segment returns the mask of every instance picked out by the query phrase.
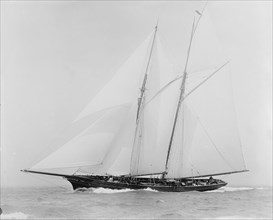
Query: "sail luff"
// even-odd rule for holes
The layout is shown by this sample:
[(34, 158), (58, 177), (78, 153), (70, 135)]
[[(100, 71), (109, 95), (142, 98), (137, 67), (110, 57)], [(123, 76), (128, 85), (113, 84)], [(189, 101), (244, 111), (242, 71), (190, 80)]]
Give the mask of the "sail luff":
[(144, 93), (146, 88), (146, 84), (148, 75), (148, 71), (150, 64), (151, 59), (154, 46), (156, 34), (157, 32), (158, 23), (155, 27), (155, 28), (152, 44), (151, 49), (149, 55), (148, 62), (146, 68), (144, 77), (141, 89), (141, 94), (139, 100), (138, 98), (138, 103), (137, 116), (136, 120), (138, 120), (139, 116), (139, 114), (143, 100)]
[[(145, 71), (144, 79), (143, 80), (141, 90), (140, 88), (141, 93), (139, 98), (138, 99), (138, 104), (136, 117), (136, 121), (135, 134), (133, 144), (133, 148), (131, 156), (131, 162), (130, 167), (132, 167), (133, 162), (134, 152), (138, 152), (136, 151), (141, 149), (138, 149), (141, 142), (137, 141), (137, 138), (141, 138), (141, 136), (139, 137), (138, 133), (139, 127), (140, 120), (141, 118), (140, 114), (141, 112), (144, 113), (143, 111), (144, 105), (143, 105), (145, 98), (146, 82), (147, 82), (149, 66), (150, 66), (150, 62), (152, 57), (155, 41), (157, 32), (158, 24), (158, 22), (155, 27), (154, 34), (150, 51), (147, 64)], [(130, 172), (131, 174), (131, 171)]]

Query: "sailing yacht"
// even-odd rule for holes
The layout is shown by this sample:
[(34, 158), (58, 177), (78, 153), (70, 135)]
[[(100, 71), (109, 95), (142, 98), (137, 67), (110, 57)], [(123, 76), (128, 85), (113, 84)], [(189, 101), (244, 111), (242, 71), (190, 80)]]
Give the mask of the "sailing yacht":
[(175, 73), (165, 54), (159, 35), (159, 28), (157, 24), (147, 38), (126, 61), (113, 77), (101, 90), (75, 120), (83, 120), (91, 115), (95, 117), (94, 121), (84, 130), (68, 142), (29, 169), (21, 170), (25, 172), (63, 177), (71, 183), (74, 189), (83, 188), (95, 188), (100, 187), (112, 189), (142, 189), (149, 188), (160, 191), (172, 192), (197, 191), (204, 191), (217, 189), (228, 184), (222, 180), (213, 178), (214, 176), (232, 174), (246, 171), (238, 130), (236, 126), (236, 117), (232, 97), (232, 90), (230, 85), (229, 62), (222, 56), (207, 15), (204, 9), (202, 12), (196, 11), (191, 30), (188, 34), (189, 40), (183, 72), (179, 74)]

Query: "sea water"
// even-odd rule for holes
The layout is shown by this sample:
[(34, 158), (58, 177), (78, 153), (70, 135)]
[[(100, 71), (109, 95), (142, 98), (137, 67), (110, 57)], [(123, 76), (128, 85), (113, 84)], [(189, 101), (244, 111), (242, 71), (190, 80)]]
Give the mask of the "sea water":
[(151, 189), (143, 190), (114, 190), (99, 188), (74, 191), (72, 189), (54, 188), (7, 188), (1, 189), (1, 204), (2, 212), (1, 219), (103, 219), (202, 219), (272, 219), (272, 188), (262, 187), (224, 187), (215, 191), (203, 192), (188, 192), (184, 193), (168, 192), (159, 192)]

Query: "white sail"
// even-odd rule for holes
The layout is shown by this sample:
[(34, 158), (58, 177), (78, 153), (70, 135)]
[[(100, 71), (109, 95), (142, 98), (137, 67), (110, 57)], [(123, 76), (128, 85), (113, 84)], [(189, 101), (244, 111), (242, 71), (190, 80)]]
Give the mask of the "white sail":
[(151, 33), (146, 39), (135, 51), (120, 68), (111, 80), (105, 85), (80, 114), (75, 120), (78, 120), (97, 111), (98, 111), (127, 103), (133, 103), (138, 95), (140, 86), (144, 75), (149, 53), (148, 47), (149, 48), (152, 41), (151, 40), (153, 34)]
[(177, 119), (176, 128), (173, 138), (168, 165), (168, 172), (167, 177), (170, 178), (179, 178), (183, 176), (188, 167), (184, 165), (188, 163), (187, 162), (189, 158), (189, 154), (192, 144), (194, 137), (195, 139), (196, 123), (196, 119), (190, 110), (185, 102), (183, 102)]
[(131, 105), (124, 105), (109, 110), (102, 116), (90, 126), (86, 129), (80, 134), (64, 145), (56, 151), (32, 167), (32, 169), (40, 169), (80, 167), (82, 166), (99, 165), (102, 163), (105, 156), (111, 147), (113, 141), (115, 137), (119, 132), (130, 109)]
[(236, 126), (236, 121), (234, 105), (232, 97), (232, 91), (230, 78), (228, 68), (225, 68), (189, 96), (184, 102), (180, 112), (178, 124), (171, 152), (169, 170), (167, 177), (172, 178), (177, 178), (221, 173), (241, 170), (245, 170), (245, 167), (238, 130)]
[[(218, 67), (223, 64), (227, 61), (225, 54), (214, 27), (210, 17), (208, 7), (203, 13), (197, 25), (194, 33), (193, 42), (192, 41), (190, 56), (187, 70), (189, 74), (190, 73), (209, 69)], [(196, 16), (196, 20), (201, 16), (197, 14)]]
[(156, 95), (169, 81), (174, 78), (174, 74), (172, 70), (172, 66), (164, 55), (159, 39), (157, 38), (155, 44), (152, 58), (147, 80), (145, 96), (136, 132), (134, 146), (132, 154), (131, 173), (133, 175), (137, 175), (163, 172), (170, 133), (176, 104), (177, 104), (177, 94), (179, 82), (175, 82), (161, 93)]
[(137, 106), (135, 102), (131, 106), (128, 114), (124, 115), (124, 119), (119, 131), (115, 136), (111, 143), (109, 150), (105, 155), (100, 165), (91, 166), (85, 167), (81, 167), (81, 170), (86, 173), (93, 174), (99, 174), (106, 175), (104, 174), (119, 175), (124, 175), (129, 174), (130, 170), (130, 161), (132, 148), (133, 144), (135, 129), (135, 123)]
[(147, 62), (147, 58), (151, 42), (152, 33), (146, 39), (135, 51), (121, 67), (114, 76), (93, 99), (89, 104), (77, 118), (76, 120), (82, 119), (86, 116), (93, 115), (98, 112), (105, 112), (101, 118), (101, 114), (98, 115), (96, 122), (92, 124), (80, 134), (47, 157), (32, 167), (32, 169), (51, 169), (77, 167), (85, 169), (87, 167), (89, 172), (94, 173), (106, 171), (101, 164), (110, 150), (112, 143), (120, 133), (120, 127), (124, 125), (123, 122), (126, 117), (123, 117), (131, 110), (131, 106), (136, 100)]

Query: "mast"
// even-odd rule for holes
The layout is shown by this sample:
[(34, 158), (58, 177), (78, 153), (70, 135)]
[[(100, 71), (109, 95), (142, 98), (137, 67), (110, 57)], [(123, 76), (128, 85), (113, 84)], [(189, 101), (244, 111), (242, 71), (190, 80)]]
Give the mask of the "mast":
[(152, 44), (149, 55), (148, 62), (146, 68), (144, 77), (140, 91), (141, 91), (140, 98), (139, 96), (138, 101), (137, 116), (136, 121), (138, 121), (139, 117), (139, 115), (144, 96), (144, 95), (146, 88), (146, 84), (148, 75), (148, 71), (152, 55), (154, 45), (155, 41), (156, 33), (157, 35), (158, 21), (155, 27), (153, 39)]
[[(154, 32), (152, 43), (149, 54), (147, 65), (145, 71), (145, 73), (141, 88), (140, 89), (141, 93), (139, 98), (138, 99), (138, 103), (136, 119), (135, 135), (134, 137), (133, 150), (138, 146), (134, 145), (136, 144), (137, 137), (137, 133), (140, 120), (140, 114), (143, 108), (143, 104), (145, 97), (146, 84), (148, 76), (148, 72), (152, 55), (155, 42), (155, 40), (157, 32), (158, 24), (158, 20), (157, 23), (155, 27)], [(132, 151), (131, 158), (131, 165), (132, 167), (133, 153)]]
[[(196, 29), (195, 24), (195, 19), (193, 22), (191, 34), (189, 46), (188, 48), (186, 61), (181, 84), (180, 89), (180, 93), (176, 111), (171, 136), (169, 145), (166, 159), (165, 168), (166, 174), (168, 171), (168, 163), (171, 149), (173, 141), (173, 139), (176, 127), (178, 117), (181, 105), (184, 99), (185, 87), (186, 80), (187, 76), (187, 67), (189, 59), (193, 37)], [(165, 174), (166, 176), (165, 172), (162, 177), (165, 178)]]

